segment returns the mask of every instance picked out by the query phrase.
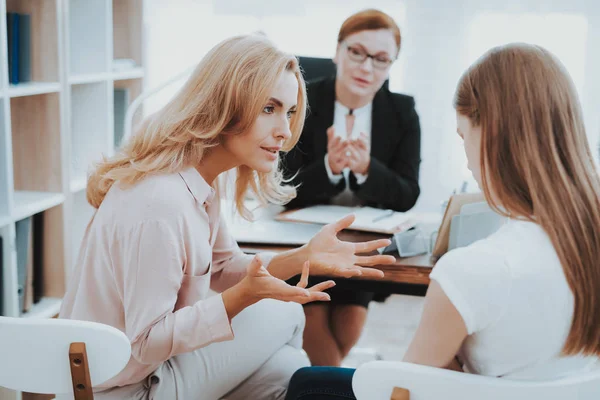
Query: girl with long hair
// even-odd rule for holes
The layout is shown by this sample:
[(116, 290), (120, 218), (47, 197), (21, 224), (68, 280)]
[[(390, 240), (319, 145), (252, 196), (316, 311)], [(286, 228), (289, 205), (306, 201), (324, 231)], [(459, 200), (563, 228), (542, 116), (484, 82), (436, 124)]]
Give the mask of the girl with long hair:
[[(600, 349), (600, 181), (589, 149), (580, 106), (574, 85), (563, 66), (550, 52), (538, 46), (525, 44), (511, 44), (492, 49), (467, 70), (458, 83), (454, 101), (457, 117), (457, 131), (463, 140), (469, 167), (492, 209), (507, 217), (507, 223), (493, 234), (466, 247), (453, 250), (442, 257), (434, 267), (420, 323), (404, 358), (407, 362), (508, 379), (531, 380), (550, 380), (581, 373), (597, 366)], [(316, 400), (320, 399), (353, 398), (351, 384), (353, 370), (301, 369), (292, 380), (288, 399)], [(320, 397), (320, 388), (333, 386), (346, 397)], [(315, 374), (320, 379), (319, 390), (314, 387)], [(310, 385), (313, 395), (301, 396)]]

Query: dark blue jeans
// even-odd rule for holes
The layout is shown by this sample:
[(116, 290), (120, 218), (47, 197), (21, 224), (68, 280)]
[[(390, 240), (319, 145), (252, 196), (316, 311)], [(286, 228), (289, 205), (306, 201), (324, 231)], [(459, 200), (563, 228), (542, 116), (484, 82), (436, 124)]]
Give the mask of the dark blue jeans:
[(351, 399), (356, 400), (352, 390), (352, 378), (356, 369), (329, 367), (306, 367), (298, 370), (291, 378), (287, 394), (285, 400), (346, 400)]

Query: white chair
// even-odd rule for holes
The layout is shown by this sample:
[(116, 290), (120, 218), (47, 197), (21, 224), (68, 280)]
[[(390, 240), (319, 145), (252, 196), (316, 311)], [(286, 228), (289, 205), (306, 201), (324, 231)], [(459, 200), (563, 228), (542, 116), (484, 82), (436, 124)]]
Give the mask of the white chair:
[(438, 400), (449, 399), (472, 400), (559, 400), (600, 400), (600, 370), (587, 372), (571, 377), (548, 381), (524, 381), (487, 377), (402, 362), (374, 361), (362, 365), (355, 372), (352, 384), (357, 400)]
[(86, 400), (93, 399), (92, 388), (117, 375), (129, 361), (131, 349), (129, 340), (125, 334), (113, 327), (93, 322), (55, 319), (36, 319), (0, 317), (0, 386), (14, 390), (34, 393), (64, 395), (77, 400)]

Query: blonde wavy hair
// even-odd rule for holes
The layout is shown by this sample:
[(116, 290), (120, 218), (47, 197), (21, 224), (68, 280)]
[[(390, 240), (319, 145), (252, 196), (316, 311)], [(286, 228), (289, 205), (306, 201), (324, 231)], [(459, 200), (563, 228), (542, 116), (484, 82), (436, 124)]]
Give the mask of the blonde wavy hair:
[(473, 125), (481, 127), (481, 164), (482, 188), (489, 203), (499, 214), (538, 223), (547, 233), (560, 260), (565, 276), (574, 296), (574, 313), (570, 331), (563, 349), (564, 354), (600, 355), (600, 180), (588, 145), (581, 109), (575, 87), (564, 67), (550, 52), (539, 46), (524, 44), (512, 44), (492, 49), (466, 71), (458, 84), (454, 104), (458, 113), (469, 118)]
[[(278, 50), (265, 36), (253, 34), (233, 37), (223, 41), (210, 50), (203, 58), (183, 87), (168, 104), (156, 113), (146, 118), (114, 156), (97, 164), (88, 179), (87, 200), (95, 208), (99, 208), (108, 191), (116, 181), (121, 185), (133, 185), (148, 175), (160, 173), (174, 173), (198, 164), (209, 149), (220, 144), (224, 134), (242, 134), (250, 129), (265, 106), (281, 74), (288, 70), (294, 74), (298, 82), (297, 109), (290, 121), (291, 138), (285, 142), (282, 151), (288, 151), (296, 145), (303, 128), (306, 111), (306, 88), (296, 57)], [(297, 190), (292, 186), (286, 185), (281, 171), (276, 167), (269, 173), (260, 173), (243, 165), (236, 168), (235, 204), (240, 214), (247, 218), (252, 215), (243, 203), (249, 189), (263, 202), (282, 204), (293, 198)]]

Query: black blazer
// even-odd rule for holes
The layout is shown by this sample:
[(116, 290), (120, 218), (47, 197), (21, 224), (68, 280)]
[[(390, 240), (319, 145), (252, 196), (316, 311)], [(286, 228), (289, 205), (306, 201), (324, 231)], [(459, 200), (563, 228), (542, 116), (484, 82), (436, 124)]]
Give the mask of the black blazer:
[[(413, 97), (390, 92), (386, 87), (382, 87), (374, 96), (372, 111), (371, 144), (371, 159), (367, 180), (359, 186), (352, 171), (349, 177), (350, 189), (368, 206), (406, 211), (413, 207), (420, 193), (419, 183), (420, 149), (420, 125)], [(327, 174), (324, 163), (324, 157), (327, 151), (327, 139), (326, 130), (333, 124), (335, 95), (335, 78), (327, 78), (315, 81), (307, 85), (307, 91), (309, 110), (302, 134), (297, 145), (289, 152), (282, 157), (282, 169), (286, 178), (290, 178), (296, 174), (291, 183), (297, 186), (297, 197), (287, 204), (287, 208), (297, 208), (315, 204), (326, 204), (336, 195), (344, 190), (346, 184), (344, 178), (336, 185), (332, 184)]]

